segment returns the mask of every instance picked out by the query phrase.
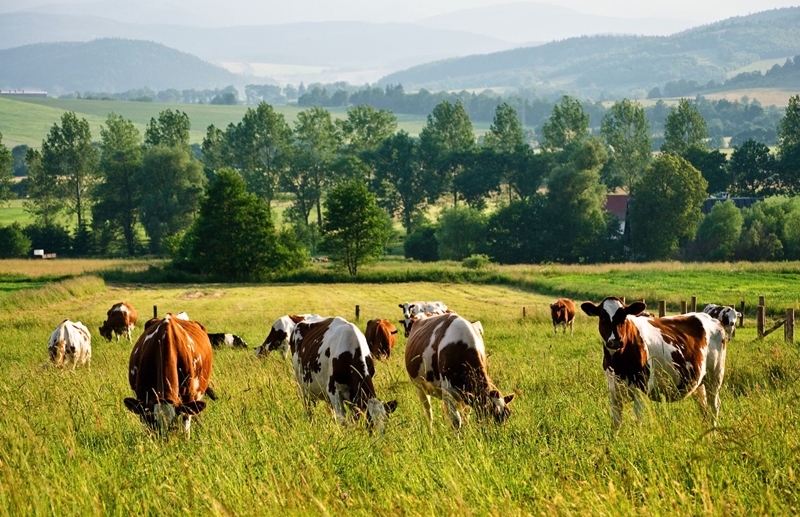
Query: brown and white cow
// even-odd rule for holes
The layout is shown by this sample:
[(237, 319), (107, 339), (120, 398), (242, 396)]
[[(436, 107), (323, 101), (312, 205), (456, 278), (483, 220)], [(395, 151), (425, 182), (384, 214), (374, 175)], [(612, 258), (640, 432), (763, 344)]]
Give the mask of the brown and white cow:
[(313, 320), (317, 320), (326, 319), (318, 315), (303, 314), (301, 315), (288, 315), (280, 317), (274, 322), (268, 335), (262, 344), (254, 349), (255, 357), (265, 357), (272, 351), (279, 350), (285, 359), (288, 355), (289, 351), (289, 341), (297, 323), (308, 319)]
[(376, 357), (385, 356), (389, 358), (397, 340), (398, 329), (387, 319), (373, 319), (368, 322), (366, 327), (365, 336), (371, 353)]
[(447, 305), (440, 301), (431, 301), (427, 302), (419, 301), (414, 302), (407, 302), (398, 305), (403, 311), (403, 319), (399, 322), (404, 325), (404, 333), (405, 337), (409, 336), (413, 322), (411, 320), (415, 317), (421, 314), (426, 313), (433, 315), (443, 314), (448, 311)]
[(603, 341), (604, 353), (603, 364), (609, 389), (612, 423), (615, 430), (620, 427), (623, 402), (633, 396), (635, 416), (641, 421), (643, 393), (653, 400), (677, 401), (693, 394), (706, 412), (710, 399), (712, 423), (716, 425), (719, 409), (719, 394), (725, 373), (726, 341), (725, 330), (718, 321), (703, 313), (690, 313), (685, 315), (657, 318), (640, 316), (647, 306), (642, 302), (635, 302), (627, 307), (620, 298), (608, 297), (596, 305), (588, 300), (580, 306), (586, 314), (599, 319), (599, 331)]
[(176, 316), (168, 313), (163, 319), (155, 318), (148, 321), (142, 334), (134, 346), (130, 356), (128, 376), (130, 385), (137, 398), (125, 398), (124, 403), (129, 410), (139, 415), (143, 422), (163, 434), (176, 425), (179, 414), (183, 416), (183, 429), (188, 436), (190, 432), (191, 417), (200, 413), (207, 405), (202, 399), (208, 390), (211, 397), (211, 391), (208, 385), (212, 369), (212, 349), (205, 329), (202, 324), (189, 320), (184, 312)]
[(708, 304), (704, 307), (703, 312), (720, 321), (731, 339), (735, 337), (736, 323), (738, 318), (743, 315), (741, 313), (730, 307), (713, 304)]
[(312, 406), (318, 400), (327, 401), (331, 406), (337, 421), (346, 422), (345, 406), (356, 410), (356, 416), (366, 413), (369, 422), (383, 432), (386, 415), (396, 409), (396, 401), (384, 403), (377, 398), (373, 382), (375, 373), (374, 364), (365, 336), (355, 325), (340, 317), (319, 319), (311, 318), (297, 323), (290, 337), (290, 344), (296, 380), (300, 387), (304, 403), (310, 419)]
[(59, 367), (70, 367), (74, 371), (77, 366), (85, 364), (90, 367), (91, 355), (91, 336), (88, 328), (80, 322), (73, 322), (68, 319), (62, 321), (52, 333), (49, 339), (48, 352), (50, 362)]
[(434, 396), (443, 400), (452, 425), (459, 431), (462, 425), (461, 413), (465, 406), (472, 406), (480, 417), (492, 415), (497, 423), (503, 423), (511, 414), (509, 406), (515, 394), (503, 396), (489, 378), (486, 368), (486, 356), (480, 323), (472, 323), (456, 314), (451, 313), (422, 319), (416, 322), (406, 345), (405, 359), (407, 371), (417, 390), (431, 426), (432, 414), (430, 397)]
[(132, 332), (137, 322), (138, 318), (137, 313), (131, 305), (125, 302), (120, 302), (115, 304), (107, 312), (107, 319), (99, 329), (101, 335), (109, 342), (112, 338), (112, 330), (117, 338), (117, 342), (119, 342), (119, 336), (123, 334), (132, 342)]
[(576, 313), (575, 305), (573, 300), (566, 298), (559, 298), (556, 302), (550, 305), (551, 311), (551, 316), (554, 328), (554, 332), (557, 337), (557, 330), (559, 325), (563, 325), (563, 333), (566, 334), (567, 325), (570, 329), (570, 335), (573, 336), (574, 326), (574, 320)]

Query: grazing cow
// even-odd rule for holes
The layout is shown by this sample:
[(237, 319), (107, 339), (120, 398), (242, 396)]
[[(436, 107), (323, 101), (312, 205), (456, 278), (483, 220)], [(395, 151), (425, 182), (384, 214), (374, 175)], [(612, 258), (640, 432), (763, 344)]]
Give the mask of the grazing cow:
[(617, 430), (621, 424), (621, 414), (624, 400), (633, 395), (635, 415), (641, 422), (643, 393), (653, 400), (677, 401), (694, 393), (703, 410), (707, 412), (709, 398), (711, 402), (712, 422), (716, 425), (719, 408), (719, 392), (724, 378), (726, 349), (726, 334), (720, 323), (705, 313), (690, 313), (685, 315), (660, 318), (649, 318), (640, 316), (647, 306), (642, 302), (635, 302), (627, 307), (620, 298), (607, 297), (599, 305), (586, 301), (580, 306), (586, 314), (599, 319), (599, 330), (604, 346), (603, 364), (609, 389), (613, 429)]
[(256, 357), (267, 356), (271, 351), (280, 350), (284, 358), (288, 357), (289, 350), (289, 341), (297, 323), (309, 319), (318, 320), (325, 319), (318, 315), (304, 314), (302, 315), (287, 315), (277, 319), (274, 323), (268, 335), (262, 344), (254, 349)]
[(73, 372), (78, 365), (85, 365), (90, 366), (91, 356), (91, 336), (88, 328), (80, 322), (73, 322), (65, 318), (57, 327), (50, 336), (48, 348), (49, 358), (50, 362), (59, 367), (67, 367), (71, 366)]
[(456, 314), (445, 314), (422, 319), (417, 322), (407, 342), (405, 357), (407, 371), (417, 391), (432, 427), (431, 395), (444, 401), (452, 425), (459, 431), (462, 424), (461, 412), (465, 406), (472, 406), (481, 417), (492, 415), (497, 423), (503, 423), (510, 415), (509, 403), (514, 399), (514, 393), (504, 397), (489, 379), (486, 368), (486, 356), (480, 323), (472, 323)]
[(385, 416), (396, 408), (396, 401), (384, 403), (377, 399), (373, 382), (375, 372), (373, 360), (364, 334), (353, 324), (340, 317), (330, 318), (309, 318), (296, 324), (290, 338), (290, 344), (296, 380), (300, 386), (305, 406), (310, 418), (312, 404), (318, 400), (325, 400), (331, 405), (336, 421), (346, 422), (345, 406), (358, 409), (356, 414), (366, 413), (369, 422), (383, 432)]
[(107, 312), (107, 319), (99, 329), (100, 333), (107, 341), (111, 341), (112, 337), (112, 330), (116, 337), (118, 343), (120, 334), (125, 334), (129, 341), (132, 342), (132, 332), (137, 322), (138, 318), (137, 313), (131, 305), (125, 302), (120, 302), (115, 304)]
[(248, 348), (247, 343), (240, 337), (236, 335), (228, 333), (210, 333), (208, 335), (210, 343), (213, 348), (220, 348), (223, 344), (229, 348)]
[(178, 415), (183, 415), (183, 429), (188, 436), (190, 432), (191, 417), (200, 413), (207, 405), (202, 399), (207, 391), (211, 392), (208, 385), (212, 369), (212, 350), (205, 328), (200, 323), (189, 320), (184, 312), (176, 316), (168, 313), (163, 319), (153, 318), (147, 322), (144, 332), (133, 347), (129, 363), (129, 383), (137, 398), (125, 398), (124, 403), (129, 410), (139, 415), (142, 421), (163, 435), (177, 423)]
[(428, 313), (431, 315), (436, 315), (443, 314), (448, 311), (447, 305), (439, 301), (429, 302), (417, 301), (415, 302), (407, 302), (398, 305), (403, 311), (403, 317), (404, 333), (405, 337), (408, 337), (411, 329), (412, 322), (411, 320), (416, 316), (423, 313)]
[(370, 351), (375, 357), (385, 356), (389, 358), (392, 350), (396, 343), (398, 330), (388, 319), (375, 319), (369, 321), (367, 324), (365, 335)]
[(566, 334), (567, 325), (569, 326), (571, 338), (573, 336), (574, 326), (574, 320), (576, 313), (575, 305), (573, 300), (566, 298), (559, 298), (556, 302), (550, 305), (551, 311), (551, 315), (556, 337), (558, 325), (563, 325), (563, 333)]
[(731, 339), (735, 337), (736, 323), (738, 318), (742, 316), (741, 313), (730, 307), (713, 304), (708, 304), (704, 307), (703, 312), (720, 321)]

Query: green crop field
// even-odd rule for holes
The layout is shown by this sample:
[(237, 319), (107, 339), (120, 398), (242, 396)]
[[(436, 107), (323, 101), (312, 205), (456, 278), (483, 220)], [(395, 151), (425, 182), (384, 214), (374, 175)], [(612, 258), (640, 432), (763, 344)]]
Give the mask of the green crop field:
[[(664, 264), (580, 267), (508, 267), (486, 273), (509, 285), (437, 282), (234, 285), (107, 284), (95, 275), (70, 278), (0, 298), (0, 515), (38, 514), (397, 515), (521, 515), (536, 514), (581, 515), (711, 515), (796, 514), (800, 505), (800, 413), (798, 409), (800, 353), (775, 333), (759, 341), (751, 324), (740, 330), (730, 346), (718, 428), (712, 429), (692, 399), (672, 404), (649, 402), (640, 426), (627, 406), (619, 434), (610, 433), (608, 398), (596, 322), (579, 313), (573, 337), (553, 337), (548, 308), (555, 290), (635, 296), (639, 293), (681, 297), (690, 289), (703, 301), (735, 284), (783, 304), (800, 298), (795, 276), (800, 263), (771, 267), (744, 264), (721, 266)], [(131, 345), (94, 339), (91, 367), (68, 373), (44, 366), (48, 335), (64, 317), (82, 321), (95, 333), (110, 305), (124, 299), (140, 310), (136, 338), (155, 304), (160, 313), (185, 311), (212, 332), (235, 332), (253, 346), (261, 343), (274, 319), (287, 313), (306, 312), (353, 317), (354, 305), (360, 305), (362, 330), (370, 317), (400, 317), (397, 303), (414, 299), (441, 299), (465, 317), (483, 322), (490, 374), (502, 391), (517, 393), (511, 418), (503, 427), (471, 418), (458, 434), (449, 425), (440, 405), (435, 405), (432, 435), (402, 363), (405, 340), (401, 334), (392, 359), (376, 364), (378, 396), (400, 403), (380, 437), (358, 423), (338, 425), (321, 403), (309, 422), (297, 393), (290, 361), (274, 355), (258, 361), (248, 349), (215, 351), (212, 382), (218, 394), (194, 424), (190, 440), (175, 434), (166, 442), (145, 431), (121, 401), (131, 395), (126, 372)], [(106, 270), (99, 262), (58, 261), (57, 275)], [(43, 275), (44, 269), (26, 269), (22, 261), (0, 261), (3, 278)], [(366, 273), (386, 276), (419, 266), (383, 263)], [(459, 267), (451, 263), (420, 267), (432, 276)], [(530, 290), (538, 279), (546, 296)]]
[(23, 226), (25, 226), (33, 222), (33, 218), (29, 213), (24, 210), (22, 199), (14, 199), (4, 203), (0, 203), (0, 225), (5, 225), (16, 222)]

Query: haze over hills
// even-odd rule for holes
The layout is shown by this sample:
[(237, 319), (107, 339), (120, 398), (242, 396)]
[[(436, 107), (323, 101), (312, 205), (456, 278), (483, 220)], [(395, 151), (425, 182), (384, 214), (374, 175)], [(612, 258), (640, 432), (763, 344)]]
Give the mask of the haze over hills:
[(531, 87), (542, 93), (564, 91), (592, 97), (645, 96), (649, 89), (678, 79), (693, 80), (704, 84), (709, 81), (723, 82), (733, 71), (761, 60), (792, 57), (800, 53), (800, 8), (786, 8), (727, 20), (685, 31), (668, 37), (606, 36), (583, 37), (554, 42), (539, 46), (445, 60), (418, 66), (383, 77), (379, 84), (403, 84), (406, 89), (426, 88), (431, 90), (500, 87), (504, 88)]

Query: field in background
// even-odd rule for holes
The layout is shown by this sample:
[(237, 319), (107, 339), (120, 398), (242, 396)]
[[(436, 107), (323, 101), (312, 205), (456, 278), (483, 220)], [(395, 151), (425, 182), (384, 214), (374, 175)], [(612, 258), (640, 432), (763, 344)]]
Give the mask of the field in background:
[(16, 222), (23, 226), (25, 226), (33, 222), (33, 217), (23, 209), (23, 199), (14, 199), (4, 203), (0, 203), (0, 225), (7, 225)]
[[(0, 514), (176, 514), (180, 513), (237, 515), (286, 514), (503, 514), (784, 514), (796, 512), (800, 499), (795, 472), (800, 468), (800, 416), (797, 406), (800, 353), (774, 335), (755, 343), (753, 328), (744, 328), (730, 346), (727, 377), (722, 393), (721, 427), (712, 431), (692, 400), (671, 404), (649, 403), (641, 427), (635, 423), (628, 405), (620, 434), (612, 437), (596, 322), (579, 313), (574, 338), (553, 339), (547, 304), (553, 298), (503, 286), (436, 283), (239, 286), (229, 285), (105, 286), (94, 276), (48, 285), (30, 305), (10, 307), (0, 299), (0, 407)], [(402, 365), (405, 341), (402, 335), (390, 361), (376, 364), (378, 396), (400, 402), (381, 438), (356, 423), (345, 427), (334, 423), (322, 403), (315, 408), (313, 423), (307, 420), (296, 392), (290, 362), (275, 355), (257, 361), (249, 351), (221, 350), (214, 354), (212, 382), (219, 396), (193, 425), (191, 441), (175, 435), (167, 444), (146, 433), (121, 401), (131, 394), (126, 375), (130, 345), (94, 339), (92, 367), (71, 373), (44, 367), (48, 334), (64, 318), (79, 319), (96, 330), (111, 304), (124, 299), (136, 306), (143, 321), (156, 304), (160, 313), (186, 311), (213, 332), (236, 332), (252, 346), (260, 344), (274, 319), (286, 313), (307, 312), (353, 317), (354, 305), (361, 305), (361, 329), (369, 317), (399, 318), (398, 301), (440, 298), (466, 317), (483, 321), (491, 375), (501, 390), (517, 392), (510, 421), (503, 427), (470, 419), (460, 434), (453, 433), (439, 404), (434, 404), (434, 435), (429, 435), (421, 407)], [(617, 273), (599, 268), (584, 271), (613, 276)], [(528, 319), (521, 319), (521, 306), (528, 307)]]

